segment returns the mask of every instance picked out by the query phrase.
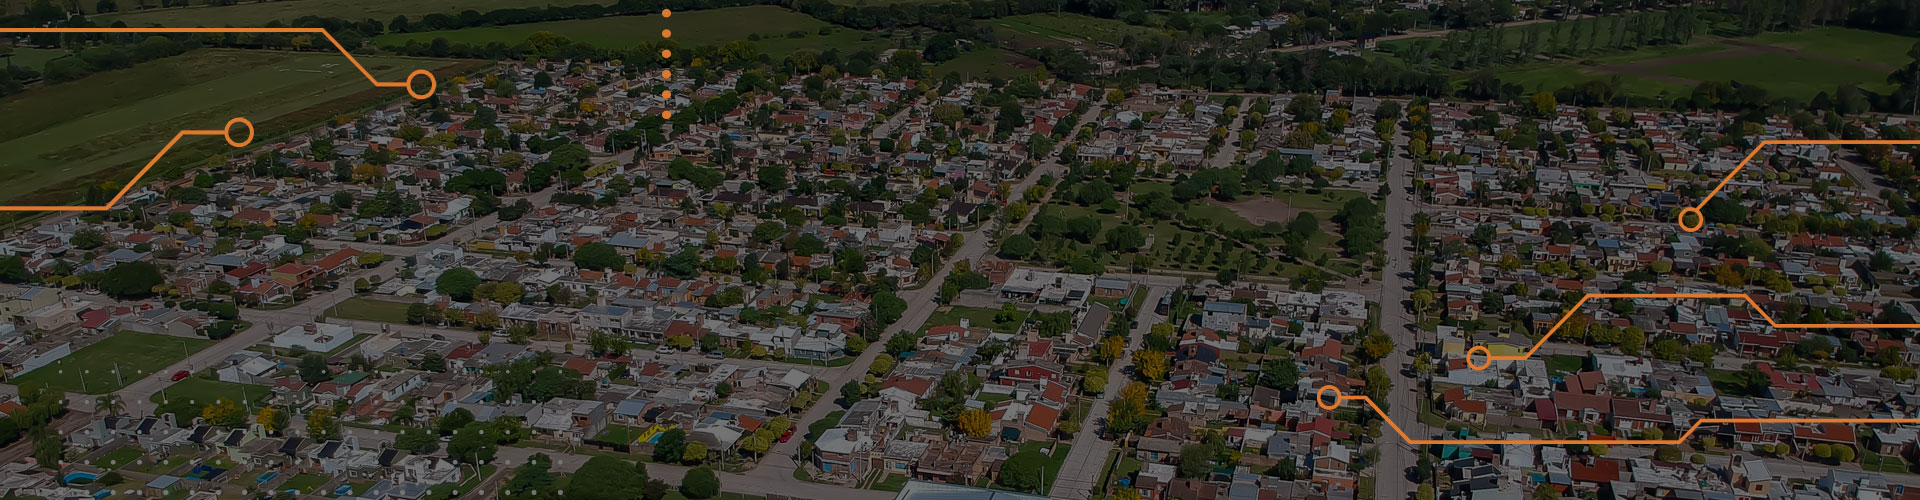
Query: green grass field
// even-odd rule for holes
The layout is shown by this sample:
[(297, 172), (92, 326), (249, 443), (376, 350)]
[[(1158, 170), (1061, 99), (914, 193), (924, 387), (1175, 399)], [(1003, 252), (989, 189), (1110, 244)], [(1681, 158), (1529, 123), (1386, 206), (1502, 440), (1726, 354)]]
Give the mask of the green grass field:
[[(12, 384), (42, 383), (51, 388), (88, 394), (101, 394), (113, 391), (156, 372), (214, 343), (213, 341), (140, 333), (124, 332), (75, 352), (56, 362), (12, 379)], [(116, 366), (120, 373), (116, 376)]]
[(157, 403), (174, 400), (185, 400), (198, 405), (204, 405), (223, 398), (240, 403), (250, 400), (257, 406), (271, 397), (271, 387), (260, 385), (232, 383), (205, 379), (195, 375), (174, 384), (151, 396), (151, 401)]
[[(399, 90), (375, 88), (339, 54), (205, 49), (120, 70), (98, 73), (79, 80), (37, 87), (0, 102), (0, 115), (11, 118), (0, 123), (0, 169), (13, 180), (0, 188), (0, 201), (70, 204), (88, 183), (99, 182), (124, 183), (181, 129), (218, 129), (233, 117), (246, 117), (255, 124), (256, 143), (270, 143), (270, 138), (385, 99), (406, 98)], [(414, 69), (433, 69), (443, 82), (451, 79), (449, 62), (423, 59), (361, 57), (362, 64), (381, 79), (400, 79)], [(184, 138), (162, 161), (162, 166), (201, 164), (212, 154), (230, 154), (235, 151), (217, 137)]]
[(1000, 48), (990, 48), (965, 52), (956, 58), (934, 66), (928, 73), (934, 76), (943, 76), (951, 72), (957, 72), (964, 80), (1000, 78), (1005, 79), (1025, 75), (1033, 75), (1040, 66), (1039, 62), (1027, 57)]
[(1067, 13), (1047, 13), (1012, 16), (988, 21), (1001, 36), (1010, 37), (1023, 44), (1034, 44), (1061, 45), (1066, 43), (1065, 39), (1078, 39), (1097, 43), (1120, 44), (1128, 34), (1141, 34), (1153, 32), (1151, 28), (1131, 25), (1121, 21)]
[[(843, 30), (831, 35), (818, 35), (818, 30), (829, 24), (809, 16), (775, 6), (748, 6), (676, 13), (672, 18), (663, 18), (657, 15), (612, 17), (385, 35), (376, 38), (376, 43), (385, 46), (399, 46), (411, 41), (427, 43), (439, 37), (455, 43), (482, 44), (500, 42), (510, 45), (520, 43), (533, 33), (547, 31), (575, 41), (610, 49), (627, 49), (641, 43), (660, 42), (660, 29), (671, 29), (673, 34), (672, 40), (683, 46), (719, 45), (759, 35), (760, 39), (752, 42), (765, 53), (781, 55), (796, 48), (822, 48), (860, 40), (860, 33)], [(804, 35), (798, 38), (788, 38), (796, 30)]]
[(14, 66), (30, 68), (36, 71), (42, 70), (47, 62), (56, 59), (67, 56), (71, 53), (64, 49), (47, 49), (28, 47), (16, 47), (11, 57), (7, 58), (7, 62)]
[(1791, 48), (1823, 56), (1839, 58), (1890, 67), (1903, 66), (1912, 60), (1906, 54), (1914, 45), (1917, 39), (1892, 34), (1870, 31), (1827, 27), (1787, 33), (1768, 33), (1752, 38), (1752, 42)]
[[(1905, 54), (1919, 39), (1869, 31), (1830, 27), (1791, 32), (1775, 32), (1749, 38), (1702, 37), (1687, 45), (1659, 46), (1488, 68), (1503, 81), (1517, 84), (1529, 91), (1551, 91), (1595, 80), (1613, 81), (1621, 93), (1639, 96), (1674, 96), (1688, 94), (1696, 81), (1734, 81), (1766, 88), (1772, 95), (1806, 100), (1821, 92), (1832, 93), (1839, 84), (1854, 83), (1869, 91), (1883, 92), (1892, 88), (1885, 83), (1886, 72), (1912, 60)], [(1391, 53), (1414, 41), (1385, 43)]]
[[(378, 0), (284, 0), (267, 2), (247, 2), (224, 6), (202, 6), (136, 11), (131, 9), (131, 2), (120, 2), (124, 11), (95, 17), (96, 23), (102, 27), (121, 20), (134, 27), (160, 26), (175, 27), (240, 27), (263, 26), (274, 20), (286, 22), (305, 16), (338, 17), (352, 19), (375, 19), (385, 23), (397, 16), (406, 15), (417, 21), (419, 16), (435, 13), (455, 14), (467, 10), (483, 12), (499, 9), (614, 3), (607, 0), (542, 0), (535, 2), (516, 0), (413, 0), (401, 2)], [(94, 2), (82, 2), (89, 11), (95, 7)]]

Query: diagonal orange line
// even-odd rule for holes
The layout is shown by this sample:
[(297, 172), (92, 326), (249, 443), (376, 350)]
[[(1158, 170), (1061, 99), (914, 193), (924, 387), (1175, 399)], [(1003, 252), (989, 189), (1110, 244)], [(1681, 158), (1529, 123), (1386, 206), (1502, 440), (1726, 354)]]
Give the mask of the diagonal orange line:
[[(437, 82), (431, 73), (425, 70), (416, 70), (400, 81), (382, 81), (373, 76), (326, 28), (310, 28), (0, 28), (0, 33), (315, 33), (320, 34), (366, 78), (376, 87), (387, 88), (397, 87), (406, 88), (408, 94), (416, 99), (426, 99), (436, 91)], [(0, 212), (19, 211), (104, 211), (109, 210), (120, 201), (145, 174), (184, 136), (212, 135), (223, 136), (227, 134), (227, 130), (183, 130), (175, 135), (109, 202), (101, 206), (62, 206), (0, 205)], [(429, 88), (423, 93), (414, 93), (412, 82), (415, 76), (426, 76)], [(229, 138), (229, 143), (239, 148), (252, 140), (251, 123), (247, 122), (250, 131), (246, 142), (236, 142)]]
[(1750, 295), (1742, 293), (1657, 293), (1635, 294), (1611, 293), (1590, 293), (1582, 296), (1561, 318), (1550, 330), (1534, 343), (1526, 353), (1520, 355), (1504, 356), (1488, 355), (1489, 360), (1515, 361), (1528, 359), (1547, 343), (1570, 318), (1579, 313), (1580, 308), (1591, 299), (1679, 298), (1684, 299), (1738, 299), (1746, 302), (1773, 328), (1837, 329), (1841, 328), (1886, 329), (1898, 328), (1907, 329), (1920, 329), (1920, 324), (1840, 323), (1807, 324), (1799, 323), (1784, 324), (1778, 323), (1760, 307), (1758, 303)]

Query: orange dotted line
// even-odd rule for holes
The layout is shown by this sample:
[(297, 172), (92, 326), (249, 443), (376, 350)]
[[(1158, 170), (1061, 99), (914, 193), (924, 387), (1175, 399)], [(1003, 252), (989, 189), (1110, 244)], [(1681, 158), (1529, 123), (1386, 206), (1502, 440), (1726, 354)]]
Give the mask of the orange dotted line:
[[(671, 80), (672, 74), (671, 69), (663, 69), (661, 73), (661, 78)], [(661, 29), (661, 35), (663, 39), (670, 39), (673, 32), (669, 29)], [(670, 59), (672, 55), (672, 51), (668, 49), (662, 49), (660, 53), (663, 59)], [(671, 90), (663, 90), (660, 95), (664, 99), (671, 99), (672, 95)], [(661, 14), (663, 18), (670, 18), (673, 12), (669, 9), (662, 9)], [(662, 118), (670, 119), (672, 116), (672, 110), (663, 110), (661, 114)]]

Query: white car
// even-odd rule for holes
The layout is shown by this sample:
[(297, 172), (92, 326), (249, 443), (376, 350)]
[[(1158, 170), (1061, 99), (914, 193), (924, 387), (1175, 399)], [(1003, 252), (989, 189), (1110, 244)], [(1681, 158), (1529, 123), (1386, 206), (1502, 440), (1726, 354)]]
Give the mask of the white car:
[(658, 354), (665, 355), (672, 355), (675, 351), (671, 346), (661, 345), (654, 351)]

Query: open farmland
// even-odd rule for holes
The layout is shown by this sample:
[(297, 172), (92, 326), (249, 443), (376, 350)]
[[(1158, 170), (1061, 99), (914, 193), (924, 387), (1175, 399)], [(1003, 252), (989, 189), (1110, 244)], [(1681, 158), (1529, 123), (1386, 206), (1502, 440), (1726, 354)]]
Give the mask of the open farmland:
[[(1884, 92), (1893, 88), (1884, 82), (1887, 74), (1909, 60), (1905, 53), (1919, 39), (1843, 28), (1820, 28), (1795, 32), (1771, 33), (1751, 38), (1702, 37), (1683, 45), (1654, 46), (1577, 57), (1560, 57), (1533, 62), (1485, 68), (1502, 81), (1519, 85), (1529, 92), (1557, 90), (1596, 80), (1609, 81), (1622, 94), (1644, 97), (1672, 97), (1689, 93), (1695, 85), (1705, 81), (1731, 81), (1765, 88), (1774, 96), (1807, 100), (1822, 92), (1832, 93), (1838, 85), (1852, 83), (1867, 91)], [(1401, 57), (1385, 56), (1394, 63), (1416, 64), (1402, 57), (1415, 57), (1413, 52), (1406, 52), (1404, 45), (1415, 41), (1400, 41), (1382, 46)], [(1467, 75), (1480, 70), (1459, 71), (1461, 81)]]
[[(283, 0), (267, 2), (248, 2), (222, 6), (201, 6), (161, 9), (131, 10), (99, 16), (98, 24), (103, 26), (122, 21), (133, 27), (260, 27), (274, 21), (288, 22), (304, 16), (338, 17), (352, 19), (375, 19), (383, 23), (401, 15), (417, 18), (429, 14), (455, 14), (467, 10), (486, 12), (499, 9), (554, 6), (559, 7), (592, 4), (609, 4), (609, 0), (543, 0), (536, 2), (513, 0), (420, 0), (398, 1), (376, 0)], [(91, 10), (95, 2), (80, 2)]]
[(376, 43), (386, 46), (398, 46), (411, 42), (428, 43), (438, 38), (446, 38), (449, 42), (481, 45), (496, 42), (512, 45), (524, 42), (529, 35), (544, 31), (605, 49), (628, 49), (640, 44), (661, 42), (661, 29), (672, 29), (672, 41), (684, 46), (718, 45), (739, 40), (750, 40), (764, 52), (777, 55), (799, 48), (820, 49), (838, 47), (847, 50), (842, 44), (860, 42), (862, 33), (836, 28), (830, 35), (819, 35), (820, 29), (831, 25), (812, 17), (775, 6), (748, 6), (699, 11), (677, 12), (669, 19), (656, 15), (610, 17), (385, 35), (376, 38)]
[[(375, 88), (339, 54), (206, 49), (141, 64), (129, 69), (97, 73), (79, 80), (38, 87), (0, 101), (0, 114), (12, 118), (0, 123), (0, 168), (12, 181), (0, 187), (0, 199), (16, 204), (73, 204), (88, 184), (103, 182), (124, 183), (181, 129), (217, 129), (233, 117), (245, 117), (254, 122), (257, 142), (354, 109), (405, 96), (399, 89)], [(445, 82), (468, 64), (422, 59), (363, 57), (359, 60), (380, 79), (400, 79), (414, 69), (430, 69)], [(202, 163), (211, 153), (228, 154), (233, 150), (215, 136), (183, 139), (162, 162), (162, 166)]]
[(1021, 46), (1055, 45), (1068, 46), (1078, 43), (1090, 45), (1118, 45), (1130, 34), (1141, 34), (1153, 32), (1151, 28), (1130, 25), (1118, 20), (1096, 18), (1079, 14), (1061, 13), (1019, 15), (985, 21), (996, 28), (996, 33), (1003, 37), (1011, 39)]

